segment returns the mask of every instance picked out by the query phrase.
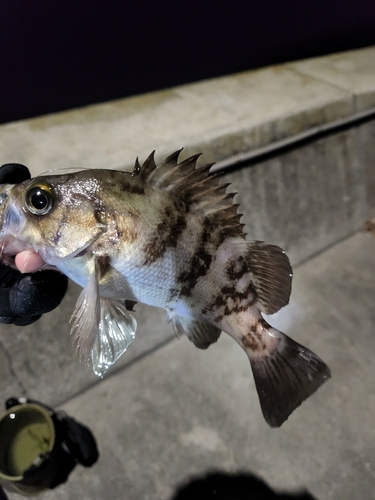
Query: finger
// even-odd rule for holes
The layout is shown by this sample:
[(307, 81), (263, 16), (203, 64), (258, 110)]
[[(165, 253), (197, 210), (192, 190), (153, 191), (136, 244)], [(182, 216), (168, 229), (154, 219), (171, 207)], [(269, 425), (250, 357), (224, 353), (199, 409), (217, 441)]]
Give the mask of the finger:
[(17, 267), (21, 273), (28, 273), (36, 271), (40, 269), (44, 264), (44, 262), (40, 255), (32, 250), (26, 250), (19, 253), (16, 257), (15, 262)]

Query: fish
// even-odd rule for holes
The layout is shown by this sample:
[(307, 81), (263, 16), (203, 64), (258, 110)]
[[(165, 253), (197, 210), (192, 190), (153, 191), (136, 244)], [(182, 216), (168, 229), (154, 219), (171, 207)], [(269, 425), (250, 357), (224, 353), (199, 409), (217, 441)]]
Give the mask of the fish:
[(272, 427), (280, 427), (294, 410), (331, 377), (330, 369), (318, 356), (269, 324), (263, 315), (272, 315), (288, 304), (291, 292), (293, 272), (287, 254), (278, 246), (261, 241), (248, 240), (234, 196), (238, 193), (228, 192), (229, 183), (221, 183), (218, 173), (209, 173), (213, 164), (197, 165), (199, 153), (179, 162), (180, 149), (156, 165), (154, 152), (140, 165), (138, 157), (132, 172), (103, 169), (81, 169), (67, 173), (47, 173), (19, 184), (0, 186), (0, 243), (2, 247), (2, 261), (13, 267), (15, 253), (30, 247), (40, 254), (47, 266), (60, 271), (83, 288), (71, 318), (72, 333), (79, 357), (83, 362), (91, 363), (96, 374), (100, 376), (124, 353), (135, 337), (137, 323), (132, 313), (134, 305), (139, 302), (164, 309), (177, 337), (184, 335), (200, 349), (206, 349), (218, 340), (222, 332), (233, 338), (248, 355), (264, 419)]

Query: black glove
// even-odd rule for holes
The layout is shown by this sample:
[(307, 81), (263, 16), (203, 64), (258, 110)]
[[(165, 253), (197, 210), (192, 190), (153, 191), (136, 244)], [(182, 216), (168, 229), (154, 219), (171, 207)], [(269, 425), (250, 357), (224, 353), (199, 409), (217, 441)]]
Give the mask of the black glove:
[(0, 484), (0, 500), (8, 500), (8, 498), (5, 493), (5, 492), (2, 488)]
[[(68, 280), (66, 276), (54, 271), (39, 271), (35, 273), (27, 274), (23, 274), (1, 263), (0, 264), (0, 323), (10, 324), (11, 323), (22, 326), (28, 325), (39, 319), (41, 315), (54, 309), (60, 304), (67, 290)], [(0, 167), (0, 183), (15, 184), (20, 183), (30, 178), (30, 173), (27, 167), (19, 164), (6, 164)]]

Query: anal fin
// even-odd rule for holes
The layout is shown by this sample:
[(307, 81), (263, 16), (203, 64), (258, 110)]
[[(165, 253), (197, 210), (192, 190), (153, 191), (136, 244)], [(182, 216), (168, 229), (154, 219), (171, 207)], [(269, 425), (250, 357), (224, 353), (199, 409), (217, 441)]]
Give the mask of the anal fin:
[(180, 338), (182, 334), (185, 334), (191, 342), (193, 342), (195, 346), (201, 349), (206, 349), (213, 343), (217, 341), (221, 333), (220, 329), (210, 324), (200, 322), (175, 314), (171, 314), (170, 317), (173, 329), (177, 337)]

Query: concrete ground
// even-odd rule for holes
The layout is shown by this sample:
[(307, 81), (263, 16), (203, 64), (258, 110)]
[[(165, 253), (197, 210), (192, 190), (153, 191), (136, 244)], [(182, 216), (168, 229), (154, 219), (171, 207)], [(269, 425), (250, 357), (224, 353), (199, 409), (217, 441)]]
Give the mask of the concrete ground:
[[(262, 417), (248, 360), (243, 352), (231, 338), (223, 334), (217, 343), (205, 351), (198, 350), (186, 339), (175, 339), (109, 377), (63, 405), (64, 410), (90, 427), (97, 438), (101, 454), (99, 462), (91, 469), (77, 467), (66, 484), (44, 495), (44, 500), (120, 500), (167, 500), (183, 498), (263, 499), (253, 489), (255, 483), (245, 474), (253, 474), (262, 479), (274, 490), (294, 493), (308, 491), (311, 495), (292, 497), (322, 500), (375, 499), (375, 286), (375, 240), (370, 234), (355, 234), (296, 268), (291, 303), (271, 319), (271, 323), (314, 351), (327, 362), (332, 371), (332, 379), (298, 409), (280, 429), (269, 429)], [(176, 495), (177, 490), (192, 479), (202, 478), (209, 472), (229, 473), (224, 479), (216, 476), (211, 480), (208, 494), (200, 482), (190, 495)], [(226, 483), (227, 496), (220, 496), (222, 481)], [(242, 486), (242, 495), (237, 492), (239, 482)], [(21, 497), (11, 494), (10, 499), (15, 500)], [(234, 476), (243, 473), (242, 480)]]

